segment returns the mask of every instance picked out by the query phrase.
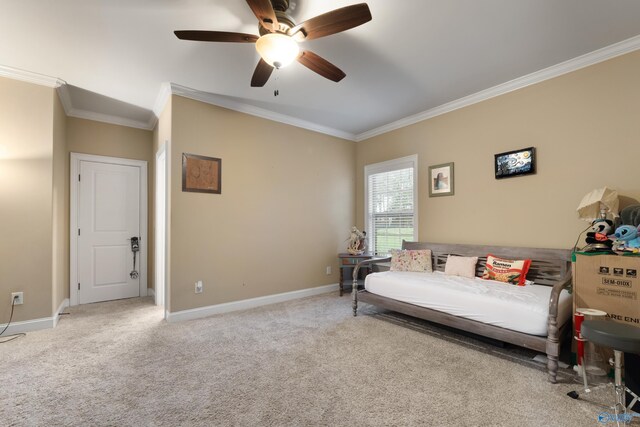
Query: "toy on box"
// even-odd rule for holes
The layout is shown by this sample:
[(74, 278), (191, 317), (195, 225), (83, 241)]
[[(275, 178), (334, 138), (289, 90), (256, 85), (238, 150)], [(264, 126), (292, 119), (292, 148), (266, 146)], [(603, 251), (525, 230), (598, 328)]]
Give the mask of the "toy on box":
[(627, 206), (620, 211), (620, 217), (623, 225), (629, 225), (640, 226), (640, 204), (635, 204)]
[(607, 237), (613, 242), (612, 250), (620, 254), (629, 253), (640, 254), (640, 204), (636, 204), (628, 206), (621, 210), (620, 217), (622, 221), (622, 225), (615, 229), (615, 232)]
[(588, 244), (587, 249), (593, 247), (597, 248), (596, 250), (611, 250), (614, 242), (608, 238), (614, 229), (612, 220), (606, 219), (597, 219), (593, 221), (589, 232), (587, 232), (585, 242)]
[(636, 253), (640, 252), (640, 238), (639, 234), (640, 230), (640, 226), (636, 227), (631, 225), (622, 225), (616, 229), (614, 234), (608, 237), (613, 241), (613, 250), (619, 252), (629, 252)]

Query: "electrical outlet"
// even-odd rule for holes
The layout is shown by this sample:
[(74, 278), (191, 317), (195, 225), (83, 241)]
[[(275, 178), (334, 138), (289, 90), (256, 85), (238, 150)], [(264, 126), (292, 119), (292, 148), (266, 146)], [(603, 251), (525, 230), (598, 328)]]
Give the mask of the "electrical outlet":
[(327, 266), (326, 269), (326, 275), (330, 275), (332, 274), (332, 270), (331, 266)]
[(195, 292), (196, 294), (204, 292), (203, 291), (203, 282), (200, 280), (195, 283)]
[(11, 303), (15, 305), (20, 305), (24, 304), (24, 299), (23, 292), (15, 292), (11, 294)]

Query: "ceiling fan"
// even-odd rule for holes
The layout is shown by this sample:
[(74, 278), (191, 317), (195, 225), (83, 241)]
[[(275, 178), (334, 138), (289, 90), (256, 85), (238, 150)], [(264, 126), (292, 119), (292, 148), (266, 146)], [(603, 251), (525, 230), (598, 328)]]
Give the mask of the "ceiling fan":
[(298, 24), (287, 14), (290, 0), (246, 0), (249, 6), (259, 21), (259, 36), (251, 34), (215, 31), (181, 30), (173, 32), (181, 40), (217, 42), (255, 43), (261, 58), (253, 74), (251, 81), (251, 87), (261, 87), (265, 85), (274, 69), (278, 69), (287, 65), (296, 60), (311, 70), (328, 79), (337, 82), (347, 75), (334, 65), (311, 51), (299, 49), (298, 42), (320, 38), (354, 28), (371, 20), (372, 18), (368, 5), (364, 3), (343, 7), (315, 17)]

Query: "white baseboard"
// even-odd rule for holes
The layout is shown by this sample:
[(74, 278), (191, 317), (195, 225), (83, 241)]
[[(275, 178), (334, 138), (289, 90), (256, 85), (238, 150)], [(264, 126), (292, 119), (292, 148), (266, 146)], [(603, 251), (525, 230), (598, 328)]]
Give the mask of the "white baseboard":
[(53, 327), (56, 327), (58, 322), (60, 318), (60, 314), (65, 308), (69, 307), (70, 303), (69, 299), (64, 299), (58, 308), (54, 315), (53, 320)]
[(218, 314), (247, 309), (312, 296), (337, 291), (340, 289), (338, 283), (289, 292), (266, 296), (243, 300), (220, 304), (175, 312), (168, 312), (166, 316), (167, 322), (175, 322), (196, 319)]
[[(51, 317), (27, 320), (23, 321), (12, 322), (4, 333), (0, 338), (6, 336), (19, 333), (24, 333), (53, 328), (57, 325), (60, 316), (59, 313), (65, 308), (69, 306), (69, 299), (63, 300), (55, 314)], [(6, 327), (6, 324), (0, 324), (0, 331)]]
[[(47, 318), (42, 318), (15, 322), (11, 322), (8, 328), (0, 338), (10, 335), (21, 333), (32, 332), (34, 331), (52, 328), (54, 327), (54, 317), (49, 317)], [(0, 331), (5, 328), (6, 324), (0, 324)]]

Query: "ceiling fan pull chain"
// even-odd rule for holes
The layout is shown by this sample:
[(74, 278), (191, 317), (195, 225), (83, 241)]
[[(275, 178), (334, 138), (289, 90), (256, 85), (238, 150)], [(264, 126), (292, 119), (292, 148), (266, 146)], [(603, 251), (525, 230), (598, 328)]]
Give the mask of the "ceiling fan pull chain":
[(274, 97), (277, 97), (279, 94), (278, 83), (279, 81), (278, 68), (275, 68), (276, 73), (275, 78), (275, 82)]

